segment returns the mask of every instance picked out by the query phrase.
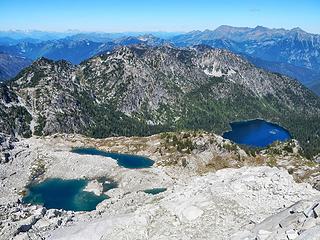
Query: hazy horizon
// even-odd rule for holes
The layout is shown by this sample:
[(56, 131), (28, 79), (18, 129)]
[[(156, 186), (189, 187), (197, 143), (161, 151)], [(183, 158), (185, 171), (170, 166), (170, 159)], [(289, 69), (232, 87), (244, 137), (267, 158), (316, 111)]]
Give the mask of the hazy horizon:
[(271, 30), (274, 29), (283, 29), (288, 31), (296, 28), (300, 28), (303, 31), (313, 34), (320, 34), (320, 33), (313, 33), (306, 30), (299, 26), (297, 26), (290, 28), (278, 27), (280, 28), (273, 28), (271, 27), (258, 25), (250, 27), (248, 26), (236, 26), (223, 24), (213, 28), (198, 29), (194, 29), (187, 31), (163, 31), (159, 30), (159, 31), (154, 30), (148, 31), (150, 30), (142, 31), (104, 31), (96, 30), (98, 31), (93, 31), (87, 30), (89, 31), (84, 31), (76, 29), (69, 29), (58, 31), (53, 30), (33, 29), (0, 29), (0, 32), (13, 32), (30, 33), (34, 32), (51, 33), (68, 33), (72, 34), (85, 33), (94, 33), (109, 34), (134, 33), (138, 34), (141, 33), (166, 33), (171, 34), (188, 33), (194, 31), (207, 31), (205, 30), (213, 31), (218, 28), (222, 26), (227, 26), (237, 28), (249, 28), (253, 29), (257, 27), (264, 27)]
[(27, 1), (19, 0), (1, 0), (0, 5), (1, 12), (0, 19), (0, 28), (2, 32), (14, 29), (25, 30), (33, 29), (48, 32), (64, 32), (70, 29), (75, 29), (80, 32), (105, 32), (109, 33), (132, 32), (188, 32), (194, 30), (214, 29), (221, 25), (228, 25), (238, 27), (254, 27), (259, 25), (271, 28), (281, 28), (290, 29), (298, 27), (307, 32), (320, 34), (320, 17), (318, 13), (320, 8), (320, 2), (315, 0), (300, 1), (296, 0), (288, 0), (278, 1), (274, 0), (266, 1), (245, 0), (241, 1), (232, 0), (220, 1), (199, 0), (195, 1), (170, 0), (155, 0), (151, 2), (146, 0), (132, 1), (127, 0), (119, 1), (111, 1), (93, 0), (89, 1), (81, 0), (76, 2), (59, 0), (52, 2), (31, 0)]

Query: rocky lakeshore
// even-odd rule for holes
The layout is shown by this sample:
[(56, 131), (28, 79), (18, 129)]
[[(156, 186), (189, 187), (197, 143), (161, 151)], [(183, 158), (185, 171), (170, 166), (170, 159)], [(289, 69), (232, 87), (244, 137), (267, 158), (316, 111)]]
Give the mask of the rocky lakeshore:
[[(320, 192), (318, 191), (319, 165), (300, 156), (300, 147), (295, 140), (281, 144), (275, 144), (266, 149), (255, 152), (244, 149), (217, 135), (201, 132), (162, 133), (148, 137), (118, 137), (102, 139), (87, 138), (79, 135), (55, 135), (44, 137), (34, 137), (27, 139), (14, 139), (4, 135), (1, 141), (2, 160), (0, 166), (0, 239), (235, 239), (318, 239), (320, 228), (319, 214)], [(95, 211), (67, 211), (59, 209), (48, 209), (39, 205), (22, 204), (21, 199), (26, 193), (26, 186), (33, 182), (39, 182), (50, 178), (73, 179), (85, 179), (89, 181), (85, 189), (97, 195), (105, 193), (109, 198), (98, 204)], [(142, 155), (151, 158), (155, 163), (151, 168), (129, 169), (119, 166), (114, 159), (95, 155), (82, 155), (71, 152), (73, 148), (89, 147), (112, 152)], [(100, 182), (101, 177), (117, 182), (117, 187), (104, 192)], [(144, 189), (164, 188), (168, 190), (155, 195), (145, 193)]]

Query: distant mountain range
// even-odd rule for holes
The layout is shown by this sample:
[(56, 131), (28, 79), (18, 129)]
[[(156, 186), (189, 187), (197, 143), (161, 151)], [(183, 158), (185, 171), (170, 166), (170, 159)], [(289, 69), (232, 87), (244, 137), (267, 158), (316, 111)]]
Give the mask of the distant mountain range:
[(82, 61), (87, 59), (101, 52), (108, 51), (112, 50), (116, 44), (112, 42), (108, 43), (99, 43), (86, 40), (77, 40), (75, 41), (68, 38), (64, 39), (45, 41), (39, 43), (21, 42), (15, 45), (0, 46), (0, 51), (16, 56), (25, 57), (30, 59), (35, 60), (41, 57), (45, 57), (49, 58), (53, 60), (66, 60), (74, 64), (78, 64)]
[[(23, 57), (34, 60), (43, 56), (55, 60), (64, 59), (74, 64), (78, 64), (82, 61), (102, 53), (110, 51), (121, 46), (136, 44), (146, 44), (151, 46), (168, 45), (172, 45), (178, 47), (191, 47), (195, 45), (204, 44), (212, 47), (224, 49), (240, 54), (256, 65), (267, 70), (284, 74), (297, 79), (315, 92), (320, 95), (319, 87), (320, 83), (320, 35), (312, 34), (306, 32), (298, 28), (289, 30), (281, 29), (271, 29), (260, 26), (253, 28), (240, 28), (228, 26), (221, 26), (214, 30), (194, 31), (184, 34), (170, 33), (156, 33), (152, 34), (134, 33), (87, 33), (71, 32), (63, 33), (26, 32), (0, 32), (0, 51), (15, 56)], [(15, 76), (13, 72), (9, 77)]]
[(39, 41), (43, 41), (59, 39), (69, 36), (77, 34), (79, 31), (75, 31), (57, 32), (44, 31), (32, 30), (10, 30), (8, 31), (0, 31), (0, 39), (5, 38), (13, 40), (23, 40), (30, 39)]
[(74, 40), (89, 40), (99, 42), (105, 42), (111, 39), (115, 39), (130, 36), (135, 36), (135, 37), (143, 35), (150, 34), (156, 37), (167, 39), (182, 33), (176, 32), (121, 32), (117, 33), (95, 32), (82, 32), (78, 30), (69, 30), (65, 32), (52, 32), (33, 30), (28, 30), (24, 31), (20, 30), (10, 30), (8, 31), (0, 31), (0, 40), (7, 38), (7, 40), (24, 41), (24, 40), (41, 41), (56, 40), (64, 38), (71, 38)]
[[(169, 41), (150, 35), (142, 35), (137, 37), (129, 36), (125, 36), (113, 39), (105, 38), (98, 38), (98, 41), (96, 35), (92, 36), (79, 34), (61, 39), (37, 42), (38, 40), (34, 39), (30, 40), (22, 39), (24, 40), (15, 40), (19, 42), (15, 44), (6, 44), (2, 38), (2, 46), (0, 43), (0, 51), (11, 55), (23, 57), (35, 60), (41, 57), (45, 57), (54, 60), (67, 60), (74, 64), (78, 64), (82, 61), (101, 53), (111, 51), (117, 47), (138, 44), (145, 44), (153, 46), (163, 45)], [(1, 37), (0, 42), (1, 44)]]
[(320, 142), (320, 98), (293, 79), (258, 68), (242, 57), (226, 50), (216, 49), (203, 45), (183, 49), (170, 46), (150, 46), (144, 45), (122, 46), (109, 53), (100, 54), (75, 66), (63, 60), (57, 62), (42, 57), (19, 73), (17, 77), (9, 81), (0, 88), (0, 127), (3, 132), (27, 136), (34, 135), (47, 135), (55, 133), (79, 133), (95, 137), (126, 135), (146, 135), (160, 132), (187, 129), (202, 129), (219, 133), (227, 130), (229, 122), (246, 119), (263, 118), (280, 124), (288, 129), (294, 137), (300, 141), (309, 157), (318, 153)]
[(312, 34), (306, 32), (298, 28), (289, 30), (281, 29), (270, 29), (259, 26), (255, 28), (239, 28), (228, 26), (221, 26), (213, 31), (208, 30), (202, 31), (195, 31), (173, 37), (171, 40), (176, 46), (192, 46), (198, 44), (205, 44), (214, 47), (226, 49), (249, 57), (248, 59), (255, 63), (255, 64), (268, 70), (278, 72), (296, 78), (310, 88), (315, 84), (320, 82), (320, 35)]
[(13, 55), (6, 54), (4, 53), (0, 53), (0, 82), (11, 78), (18, 74), (21, 70), (31, 64), (32, 62), (31, 60), (24, 57), (17, 56)]

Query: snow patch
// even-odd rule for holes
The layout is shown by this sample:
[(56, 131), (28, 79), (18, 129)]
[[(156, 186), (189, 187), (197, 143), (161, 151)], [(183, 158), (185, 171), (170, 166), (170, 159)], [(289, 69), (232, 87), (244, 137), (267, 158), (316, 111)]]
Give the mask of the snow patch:
[(223, 75), (221, 71), (219, 69), (218, 71), (213, 68), (211, 71), (207, 69), (204, 70), (204, 73), (207, 75), (217, 77), (221, 77)]
[(228, 69), (227, 73), (223, 73), (220, 69), (215, 69), (217, 68), (213, 67), (212, 70), (206, 69), (204, 71), (205, 74), (211, 76), (218, 77), (225, 76), (227, 76), (225, 75), (230, 76), (236, 73), (236, 71), (232, 69)]

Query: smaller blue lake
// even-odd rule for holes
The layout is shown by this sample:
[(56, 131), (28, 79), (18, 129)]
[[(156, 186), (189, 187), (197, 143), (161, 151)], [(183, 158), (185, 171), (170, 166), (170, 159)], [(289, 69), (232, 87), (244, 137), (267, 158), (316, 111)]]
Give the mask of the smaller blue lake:
[(166, 188), (152, 188), (154, 189), (149, 189), (142, 191), (148, 194), (150, 194), (154, 195), (158, 194), (167, 190)]
[(136, 155), (124, 154), (115, 153), (107, 152), (95, 149), (96, 148), (76, 148), (71, 151), (74, 153), (86, 155), (96, 155), (113, 158), (117, 161), (118, 165), (127, 168), (135, 169), (140, 168), (146, 168), (151, 167), (154, 163), (154, 161), (146, 157)]
[(258, 119), (254, 120), (230, 123), (232, 130), (224, 133), (223, 137), (232, 141), (236, 143), (256, 147), (265, 147), (271, 144), (276, 141), (285, 141), (291, 139), (291, 135), (287, 130), (280, 126), (276, 124), (265, 121), (263, 120)]
[[(35, 183), (28, 186), (27, 195), (23, 197), (22, 201), (25, 203), (38, 204), (42, 205), (48, 209), (60, 209), (76, 211), (90, 211), (94, 210), (99, 203), (108, 198), (109, 197), (103, 194), (98, 196), (91, 192), (82, 191), (89, 181), (81, 179), (67, 180), (52, 178), (44, 181), (40, 183)], [(113, 188), (113, 186), (106, 185), (105, 188), (108, 189)]]

